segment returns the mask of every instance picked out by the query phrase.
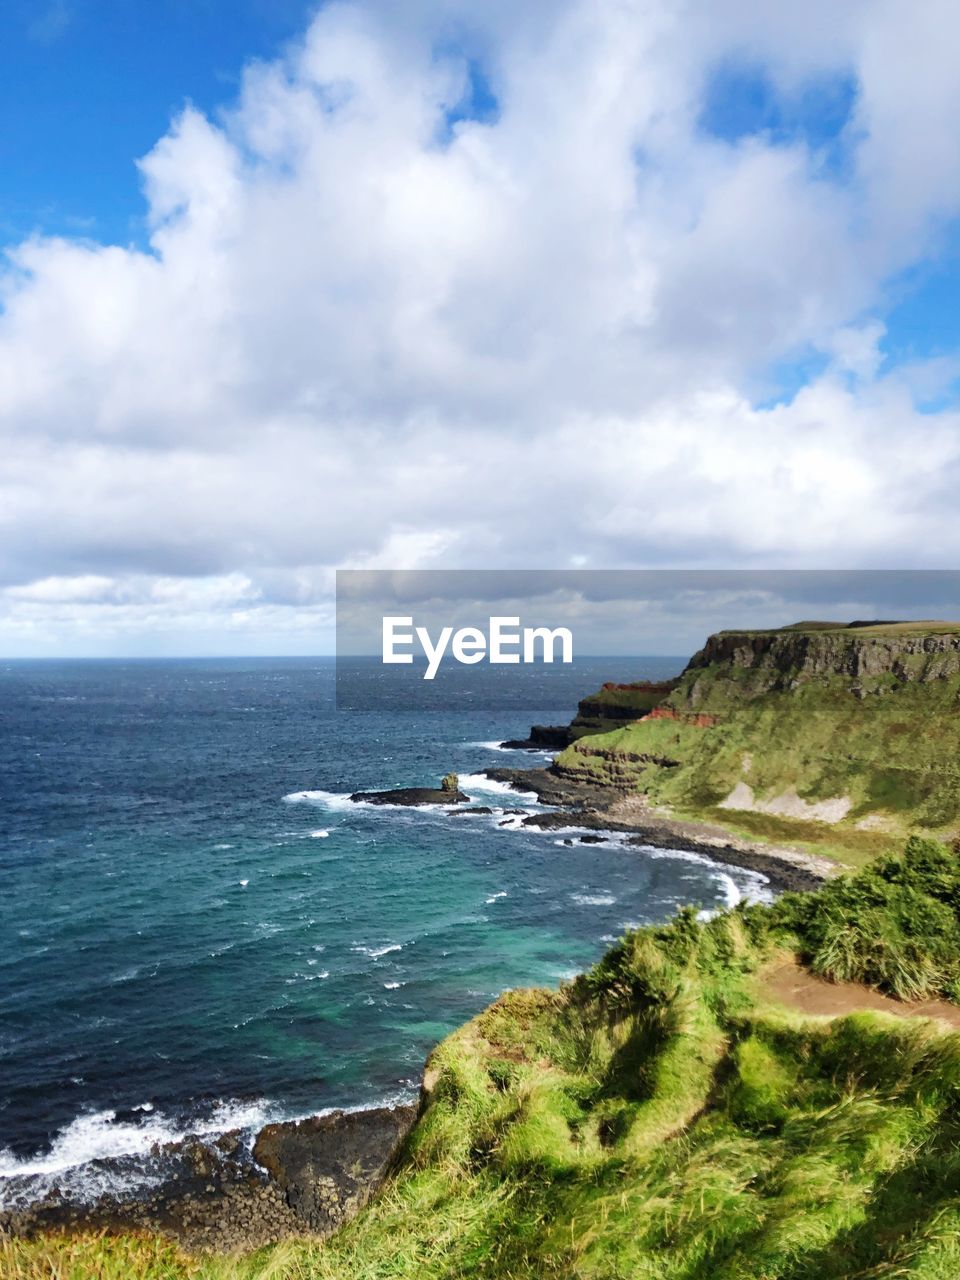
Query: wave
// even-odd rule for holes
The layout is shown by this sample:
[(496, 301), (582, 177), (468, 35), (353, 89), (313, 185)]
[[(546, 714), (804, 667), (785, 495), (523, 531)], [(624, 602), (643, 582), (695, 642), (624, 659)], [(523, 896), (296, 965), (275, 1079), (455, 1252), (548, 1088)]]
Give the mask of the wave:
[(417, 1095), (418, 1080), (402, 1080), (403, 1088), (381, 1097), (361, 1103), (294, 1111), (263, 1098), (256, 1101), (218, 1100), (203, 1118), (195, 1115), (176, 1118), (157, 1112), (149, 1100), (124, 1112), (124, 1117), (138, 1114), (141, 1119), (118, 1119), (114, 1109), (77, 1115), (55, 1138), (48, 1153), (21, 1158), (0, 1147), (0, 1210), (22, 1210), (55, 1196), (63, 1202), (90, 1206), (105, 1195), (120, 1202), (156, 1190), (168, 1183), (175, 1172), (178, 1145), (191, 1136), (210, 1143), (228, 1131), (239, 1131), (245, 1156), (252, 1162), (252, 1141), (264, 1125), (277, 1122), (292, 1122), (341, 1110), (350, 1113), (408, 1104)]
[(510, 754), (521, 754), (526, 758), (541, 756), (551, 758), (558, 753), (546, 749), (528, 748), (517, 748), (504, 746), (501, 740), (493, 741), (479, 741), (462, 744), (467, 747), (483, 749)]
[(500, 891), (488, 896), (485, 900), (485, 904), (489, 905), (500, 899), (506, 898), (508, 895), (507, 891)]
[(571, 893), (569, 896), (571, 900), (579, 905), (594, 906), (611, 906), (616, 903), (617, 898), (610, 894), (597, 894), (593, 895), (578, 893)]
[(518, 802), (522, 801), (536, 804), (538, 800), (536, 793), (532, 792), (516, 790), (507, 783), (491, 779), (482, 774), (471, 774), (459, 774), (459, 781), (461, 789), (469, 793), (475, 791), (501, 795), (508, 795)]
[(520, 814), (504, 814), (503, 809), (496, 809), (493, 815), (491, 815), (489, 824), (505, 831), (527, 830), (524, 824), (526, 818), (534, 815), (536, 811), (531, 809), (524, 809)]
[(328, 838), (330, 834), (329, 830), (323, 829), (319, 829), (309, 833), (309, 838), (316, 839), (321, 839)]
[(206, 1117), (174, 1118), (154, 1110), (152, 1103), (145, 1102), (123, 1114), (139, 1113), (140, 1119), (118, 1119), (114, 1109), (80, 1114), (56, 1135), (48, 1152), (20, 1159), (7, 1149), (0, 1149), (0, 1209), (21, 1208), (57, 1190), (66, 1199), (86, 1205), (103, 1195), (122, 1196), (161, 1185), (169, 1174), (168, 1162), (158, 1149), (180, 1142), (189, 1135), (212, 1138), (234, 1128), (252, 1134), (279, 1116), (279, 1109), (265, 1101), (249, 1102), (219, 1100)]
[(321, 806), (331, 811), (341, 811), (356, 807), (356, 803), (350, 800), (350, 793), (339, 793), (320, 789), (299, 791), (286, 794), (282, 798), (284, 802), (293, 804), (304, 803)]
[(402, 944), (392, 943), (378, 947), (371, 947), (359, 944), (352, 946), (351, 950), (357, 953), (363, 954), (373, 959), (378, 959), (385, 955), (402, 950)]

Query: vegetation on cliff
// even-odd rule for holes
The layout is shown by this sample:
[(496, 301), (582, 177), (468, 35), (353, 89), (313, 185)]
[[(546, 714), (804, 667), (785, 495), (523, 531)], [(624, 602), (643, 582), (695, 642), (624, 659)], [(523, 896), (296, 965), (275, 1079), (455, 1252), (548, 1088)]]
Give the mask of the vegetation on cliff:
[(613, 786), (645, 795), (650, 804), (678, 814), (715, 820), (750, 834), (825, 846), (850, 861), (894, 847), (911, 830), (950, 835), (960, 822), (960, 627), (956, 624), (896, 624), (839, 626), (822, 622), (770, 632), (719, 633), (694, 657), (672, 689), (643, 717), (608, 732), (578, 738), (559, 757), (555, 767), (564, 778)]
[(62, 1277), (295, 1277), (306, 1280), (467, 1277), (688, 1280), (827, 1280), (831, 1277), (902, 1276), (943, 1280), (960, 1274), (960, 1036), (936, 1021), (860, 1012), (833, 1018), (810, 1017), (773, 999), (764, 976), (776, 958), (793, 953), (822, 975), (868, 981), (895, 995), (958, 997), (960, 973), (960, 858), (930, 840), (912, 839), (903, 853), (811, 895), (787, 894), (770, 907), (744, 905), (705, 921), (687, 908), (671, 923), (628, 933), (590, 973), (560, 990), (510, 992), (439, 1046), (427, 1064), (425, 1106), (395, 1177), (378, 1199), (327, 1243), (285, 1244), (242, 1259), (187, 1259), (159, 1241), (48, 1240), (0, 1245), (3, 1275), (11, 1278)]

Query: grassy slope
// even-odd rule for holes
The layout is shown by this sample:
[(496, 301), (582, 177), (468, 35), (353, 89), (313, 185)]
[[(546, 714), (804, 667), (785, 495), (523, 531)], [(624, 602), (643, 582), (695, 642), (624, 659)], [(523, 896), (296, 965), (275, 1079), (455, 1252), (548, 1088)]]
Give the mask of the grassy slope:
[(811, 1019), (765, 1003), (757, 973), (771, 956), (788, 948), (825, 976), (866, 980), (896, 994), (957, 996), (960, 991), (960, 859), (939, 844), (914, 839), (905, 853), (811, 895), (787, 895), (771, 907), (742, 907), (701, 924), (689, 909), (669, 925), (632, 932), (590, 973), (562, 991), (510, 992), (438, 1047), (428, 1066), (429, 1101), (396, 1178), (374, 1204), (326, 1245), (294, 1243), (240, 1260), (188, 1261), (155, 1241), (56, 1241), (0, 1246), (0, 1272), (16, 1279), (46, 1277), (299, 1277), (303, 1280), (430, 1280), (434, 1277), (536, 1277), (655, 1280), (822, 1280), (843, 1276), (904, 1276), (942, 1280), (960, 1275), (960, 1034), (946, 1034), (938, 1024), (864, 1013), (831, 1020)]
[[(924, 683), (901, 683), (889, 674), (857, 682), (863, 696), (853, 693), (849, 676), (824, 675), (787, 691), (753, 693), (754, 671), (710, 668), (686, 675), (665, 704), (679, 713), (715, 716), (718, 722), (708, 729), (669, 720), (648, 720), (582, 739), (560, 754), (558, 766), (579, 779), (629, 786), (647, 794), (651, 802), (685, 815), (706, 818), (753, 835), (824, 848), (854, 864), (897, 845), (911, 829), (945, 834), (956, 830), (960, 817), (960, 677)], [(814, 802), (849, 795), (853, 805), (847, 817), (837, 825), (717, 808), (739, 782), (748, 784), (758, 799), (770, 799), (794, 787), (802, 799)], [(857, 828), (866, 817), (879, 825), (871, 831)]]

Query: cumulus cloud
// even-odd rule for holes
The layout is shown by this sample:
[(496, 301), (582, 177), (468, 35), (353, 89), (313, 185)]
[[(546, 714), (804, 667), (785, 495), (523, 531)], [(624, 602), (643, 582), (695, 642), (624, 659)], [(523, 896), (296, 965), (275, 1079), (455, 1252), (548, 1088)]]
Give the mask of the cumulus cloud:
[[(887, 280), (931, 251), (960, 204), (960, 138), (942, 125), (960, 109), (960, 86), (950, 54), (959, 18), (945, 1), (766, 6), (755, 0), (673, 3), (608, 0), (444, 5), (363, 0), (326, 6), (282, 58), (248, 67), (239, 96), (212, 119), (187, 106), (140, 164), (150, 238), (143, 248), (39, 237), (9, 248), (0, 315), (0, 537), (0, 632), (8, 649), (69, 645), (72, 634), (220, 636), (328, 634), (332, 567), (696, 564), (943, 565), (958, 558), (952, 510), (960, 451), (957, 413), (921, 413), (915, 399), (946, 376), (942, 361), (893, 369), (880, 362)], [(731, 65), (761, 71), (787, 114), (807, 89), (841, 78), (856, 87), (826, 164), (823, 141), (802, 128), (721, 136), (704, 117), (712, 81)], [(821, 351), (828, 362), (789, 402), (770, 403), (771, 368)], [(480, 112), (470, 98), (481, 73), (495, 101)]]

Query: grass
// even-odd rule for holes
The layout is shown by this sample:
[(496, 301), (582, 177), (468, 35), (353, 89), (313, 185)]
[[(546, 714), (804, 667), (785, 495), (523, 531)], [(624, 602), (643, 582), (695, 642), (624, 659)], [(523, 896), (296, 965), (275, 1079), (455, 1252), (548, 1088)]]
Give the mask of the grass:
[(377, 1199), (329, 1242), (293, 1242), (243, 1258), (188, 1258), (157, 1239), (58, 1238), (0, 1244), (0, 1272), (6, 1280), (155, 1278), (165, 1280), (467, 1280), (807, 1280), (907, 1276), (925, 1280), (956, 1280), (960, 1267), (960, 1037), (931, 1022), (865, 1012), (832, 1019), (807, 1018), (763, 999), (760, 975), (772, 956), (791, 951), (824, 976), (870, 982), (891, 994), (958, 999), (960, 974), (960, 857), (932, 840), (912, 839), (904, 851), (813, 895), (786, 894), (771, 906), (742, 906), (703, 922), (688, 908), (667, 925), (630, 932), (588, 973), (561, 990), (510, 992), (440, 1045), (427, 1065), (428, 1100), (398, 1173)]
[[(679, 715), (708, 715), (717, 721), (708, 727), (664, 719), (639, 721), (605, 733), (582, 737), (558, 756), (557, 767), (568, 778), (641, 792), (656, 806), (768, 840), (805, 845), (856, 867), (872, 856), (896, 847), (912, 829), (949, 837), (960, 824), (960, 675), (947, 674), (935, 679), (905, 679), (886, 673), (856, 680), (833, 672), (819, 673), (791, 688), (769, 688), (770, 672), (719, 664), (688, 671), (664, 704)], [(747, 785), (757, 803), (781, 802), (794, 792), (806, 805), (844, 797), (850, 807), (841, 821), (826, 823), (797, 812), (793, 815), (719, 807), (739, 784)]]
[(862, 622), (816, 621), (804, 621), (778, 628), (721, 631), (718, 635), (774, 635), (782, 632), (809, 633), (851, 633), (869, 636), (890, 636), (938, 634), (960, 634), (960, 622), (936, 620), (867, 621)]
[(861, 869), (878, 857), (891, 853), (902, 844), (902, 837), (889, 832), (864, 830), (824, 823), (785, 818), (769, 814), (713, 808), (705, 808), (696, 812), (677, 811), (677, 817), (706, 822), (723, 827), (734, 835), (773, 845), (785, 845), (814, 855), (825, 856), (848, 868)]

